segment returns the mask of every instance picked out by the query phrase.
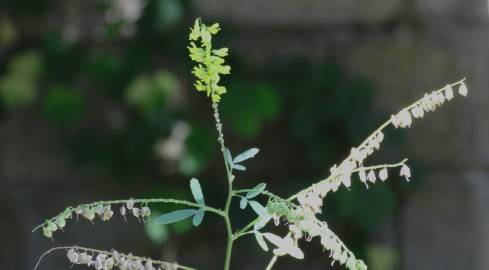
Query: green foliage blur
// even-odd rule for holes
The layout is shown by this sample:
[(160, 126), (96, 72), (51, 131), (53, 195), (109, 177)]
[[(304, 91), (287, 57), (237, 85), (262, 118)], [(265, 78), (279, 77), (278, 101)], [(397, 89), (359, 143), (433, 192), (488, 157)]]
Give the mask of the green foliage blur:
[[(188, 177), (198, 176), (210, 191), (222, 189), (222, 170), (209, 101), (192, 89), (191, 63), (187, 53), (188, 30), (195, 16), (190, 1), (166, 0), (150, 0), (137, 19), (117, 18), (102, 23), (104, 29), (95, 36), (89, 32), (74, 38), (66, 35), (61, 27), (33, 33), (18, 22), (24, 16), (39, 20), (48, 17), (58, 2), (47, 0), (5, 0), (1, 5), (6, 16), (0, 20), (0, 101), (3, 119), (22, 111), (33, 111), (37, 120), (47, 121), (63, 138), (63, 143), (75, 170), (89, 168), (110, 176), (121, 185), (137, 185), (142, 182), (150, 182), (153, 188), (143, 195), (164, 197), (170, 190), (173, 197), (186, 196)], [(368, 79), (346, 71), (332, 61), (313, 63), (297, 58), (270, 60), (267, 65), (257, 67), (245, 63), (246, 56), (232, 51), (233, 28), (220, 21), (225, 36), (216, 43), (230, 48), (230, 63), (234, 72), (222, 81), (229, 91), (220, 102), (227, 144), (236, 151), (258, 145), (264, 153), (250, 168), (249, 187), (264, 179), (275, 193), (288, 195), (326, 176), (331, 165), (340, 160), (379, 123), (379, 115), (372, 111), (374, 87)], [(357, 182), (350, 191), (343, 190), (329, 200), (327, 217), (336, 222), (332, 225), (361, 251), (365, 249), (364, 241), (396, 213), (399, 202), (399, 188), (390, 184), (373, 186), (368, 191)], [(146, 228), (149, 236), (156, 244), (162, 244), (171, 233), (182, 233), (190, 228), (190, 224), (164, 227), (149, 223)], [(112, 7), (106, 3), (95, 8), (96, 15), (103, 19)], [(208, 192), (211, 204), (222, 199), (222, 193)]]

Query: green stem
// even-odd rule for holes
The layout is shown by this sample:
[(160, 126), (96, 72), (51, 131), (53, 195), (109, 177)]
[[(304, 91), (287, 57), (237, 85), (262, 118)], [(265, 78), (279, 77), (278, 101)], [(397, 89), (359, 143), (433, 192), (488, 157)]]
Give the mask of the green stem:
[(278, 256), (274, 255), (274, 256), (270, 261), (265, 270), (271, 270), (274, 265), (276, 262), (278, 258)]
[(224, 213), (223, 219), (225, 220), (227, 235), (226, 253), (225, 255), (224, 270), (229, 270), (230, 268), (232, 254), (232, 250), (234, 242), (234, 235), (232, 231), (232, 225), (229, 216), (229, 211), (233, 195), (234, 197), (233, 184), (232, 186), (234, 176), (232, 174), (232, 168), (230, 168), (226, 157), (225, 150), (224, 137), (222, 129), (222, 124), (219, 115), (218, 107), (218, 103), (213, 103), (212, 106), (214, 110), (214, 116), (216, 124), (216, 128), (218, 133), (218, 142), (219, 142), (225, 165), (227, 175), (228, 185), (228, 190)]

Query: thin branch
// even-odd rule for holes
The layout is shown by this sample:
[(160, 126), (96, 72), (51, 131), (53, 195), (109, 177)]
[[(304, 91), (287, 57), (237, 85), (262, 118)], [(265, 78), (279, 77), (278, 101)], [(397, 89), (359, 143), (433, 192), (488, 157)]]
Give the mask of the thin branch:
[[(386, 121), (367, 137), (357, 148), (358, 149), (364, 148), (368, 143), (371, 140), (380, 132), (384, 130), (388, 125), (392, 124), (393, 119), (391, 118), (390, 118)], [(288, 198), (289, 202), (290, 201), (297, 198), (298, 197), (302, 194), (306, 193), (313, 187), (311, 186), (304, 189)], [(419, 105), (419, 103), (424, 99), (422, 98), (408, 106), (403, 109), (404, 110), (409, 110)], [(463, 79), (448, 85), (452, 87), (463, 83), (466, 79), (467, 78), (463, 78)], [(446, 87), (447, 86), (444, 87), (439, 89), (433, 92), (435, 93), (439, 93), (445, 91)], [(329, 177), (323, 180), (319, 181), (320, 182), (327, 181), (331, 179), (333, 177), (335, 177), (335, 175), (330, 175)], [(347, 160), (352, 158), (351, 152), (344, 160), (346, 161)]]
[[(159, 198), (153, 198), (151, 199), (134, 199), (103, 201), (94, 202), (86, 204), (81, 204), (76, 207), (68, 207), (72, 214), (78, 209), (88, 207), (93, 207), (99, 205), (106, 205), (123, 204), (129, 201), (133, 201), (135, 203), (151, 204), (162, 203), (166, 203), (182, 205), (199, 208), (203, 208), (207, 211), (217, 214), (224, 217), (224, 211), (211, 207), (207, 206), (203, 206), (199, 204), (184, 200), (169, 199)], [(35, 227), (32, 231), (32, 233), (44, 226), (48, 221), (55, 222), (55, 220), (58, 216), (52, 218)]]
[[(52, 252), (60, 250), (68, 250), (72, 249), (90, 252), (95, 253), (100, 253), (108, 255), (112, 255), (112, 252), (90, 248), (82, 247), (74, 245), (72, 246), (65, 246), (55, 247), (48, 250), (41, 255), (36, 264), (34, 268), (34, 270), (36, 270), (39, 266), (44, 257), (48, 255)], [(143, 262), (150, 260), (155, 264), (167, 266), (173, 266), (178, 268), (176, 269), (191, 270), (197, 270), (197, 269), (186, 266), (180, 265), (178, 263), (174, 263), (157, 260), (153, 260), (153, 259), (130, 255), (123, 254), (121, 253), (122, 256), (129, 259), (139, 260)]]

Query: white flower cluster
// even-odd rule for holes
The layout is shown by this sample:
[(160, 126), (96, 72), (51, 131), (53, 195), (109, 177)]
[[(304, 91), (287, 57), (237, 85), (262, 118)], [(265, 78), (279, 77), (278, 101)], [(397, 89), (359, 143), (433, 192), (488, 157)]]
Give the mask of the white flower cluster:
[[(368, 182), (374, 183), (378, 178), (385, 182), (388, 176), (387, 166), (383, 168), (377, 173), (372, 169), (368, 170), (362, 165), (365, 159), (379, 149), (384, 137), (382, 130), (388, 125), (392, 123), (396, 128), (401, 127), (401, 128), (410, 127), (414, 118), (422, 118), (425, 112), (429, 112), (435, 110), (447, 101), (451, 100), (454, 96), (453, 86), (458, 84), (458, 93), (464, 97), (469, 93), (463, 80), (447, 86), (439, 90), (434, 91), (430, 94), (425, 94), (425, 96), (410, 106), (403, 109), (396, 115), (392, 115), (390, 120), (385, 123), (365, 140), (358, 148), (352, 148), (350, 154), (339, 166), (335, 165), (330, 168), (331, 175), (325, 180), (313, 185), (309, 188), (302, 191), (293, 197), (297, 199), (302, 207), (308, 211), (314, 213), (321, 213), (322, 201), (328, 192), (336, 192), (342, 183), (348, 189), (351, 185), (351, 177), (354, 172), (358, 171), (360, 179), (366, 186)], [(411, 176), (410, 170), (408, 166), (403, 164), (401, 168), (400, 175), (409, 181)]]
[(321, 213), (322, 201), (329, 191), (336, 192), (341, 184), (348, 188), (351, 186), (351, 177), (354, 171), (359, 167), (363, 166), (364, 160), (376, 150), (380, 149), (380, 145), (384, 138), (383, 132), (378, 131), (373, 134), (358, 148), (352, 148), (349, 156), (338, 166), (335, 165), (330, 168), (330, 176), (325, 180), (313, 185), (307, 190), (299, 194), (297, 198), (301, 206), (305, 207), (305, 209), (309, 209), (314, 213)]
[(90, 266), (97, 270), (110, 270), (118, 268), (121, 270), (174, 270), (178, 269), (178, 264), (162, 262), (158, 261), (154, 262), (149, 258), (144, 258), (132, 256), (131, 254), (127, 255), (114, 251), (110, 252), (106, 252), (87, 250), (75, 248), (72, 248), (67, 251), (67, 259), (73, 264)]
[[(391, 122), (394, 127), (399, 128), (403, 128), (410, 127), (413, 121), (413, 118), (423, 118), (425, 112), (432, 112), (442, 105), (447, 101), (450, 101), (454, 96), (454, 91), (452, 85), (447, 85), (446, 87), (440, 90), (434, 91), (430, 94), (425, 94), (424, 97), (409, 107), (402, 110), (397, 114), (391, 116)], [(468, 92), (467, 86), (462, 82), (461, 82), (458, 89), (458, 93), (463, 96), (467, 96)]]
[[(342, 183), (347, 188), (351, 186), (351, 177), (353, 172), (357, 172), (360, 180), (363, 183), (368, 187), (368, 183), (375, 183), (379, 179), (383, 181), (387, 180), (390, 168), (401, 167), (399, 175), (409, 181), (411, 176), (410, 168), (403, 162), (396, 164), (387, 164), (369, 167), (363, 167), (355, 168), (356, 164), (351, 163), (350, 167), (344, 169), (342, 173), (336, 171), (332, 172), (332, 177), (313, 185), (304, 192), (299, 193), (297, 199), (302, 209), (308, 213), (317, 214), (322, 212), (323, 199), (329, 191), (335, 192)], [(335, 167), (334, 166), (332, 170), (341, 170)]]
[[(48, 238), (52, 238), (53, 233), (58, 230), (62, 230), (66, 225), (66, 221), (72, 218), (74, 212), (77, 216), (81, 216), (91, 222), (98, 216), (103, 221), (108, 221), (113, 217), (114, 213), (112, 209), (111, 202), (102, 202), (94, 205), (81, 205), (75, 208), (69, 207), (63, 212), (57, 216), (47, 221), (43, 224), (43, 235)], [(123, 202), (120, 211), (121, 215), (125, 218), (128, 211), (139, 220), (142, 219), (145, 223), (151, 214), (150, 208), (146, 206), (142, 206), (141, 208), (135, 207), (134, 200), (130, 199)]]
[(366, 270), (367, 267), (363, 261), (356, 259), (355, 255), (349, 250), (346, 247), (342, 242), (328, 227), (326, 222), (321, 222), (311, 215), (306, 215), (304, 218), (289, 226), (290, 235), (296, 241), (300, 239), (305, 235), (307, 235), (306, 240), (309, 241), (315, 237), (320, 237), (321, 244), (324, 248), (326, 250), (330, 251), (330, 256), (332, 259), (332, 265), (337, 262), (351, 270)]

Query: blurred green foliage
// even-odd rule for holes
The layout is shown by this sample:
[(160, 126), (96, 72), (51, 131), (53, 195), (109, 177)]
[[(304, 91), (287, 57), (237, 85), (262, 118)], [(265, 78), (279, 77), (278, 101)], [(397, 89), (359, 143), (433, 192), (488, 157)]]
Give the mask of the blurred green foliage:
[(26, 51), (15, 56), (9, 63), (7, 73), (0, 77), (0, 90), (1, 100), (3, 104), (7, 109), (11, 110), (23, 105), (33, 102), (37, 93), (37, 86), (42, 66), (41, 57), (37, 51)]
[(75, 123), (81, 118), (84, 113), (84, 109), (83, 96), (75, 89), (71, 88), (68, 86), (62, 86), (58, 85), (52, 87), (48, 89), (43, 101), (43, 111), (45, 116), (57, 124), (61, 126), (67, 125), (71, 123)]

